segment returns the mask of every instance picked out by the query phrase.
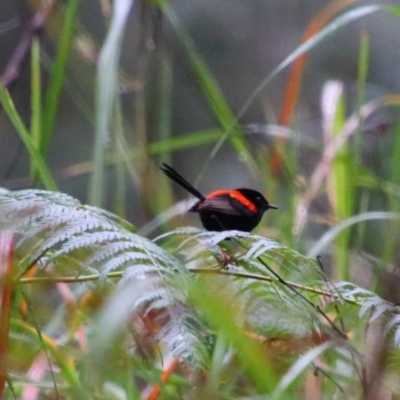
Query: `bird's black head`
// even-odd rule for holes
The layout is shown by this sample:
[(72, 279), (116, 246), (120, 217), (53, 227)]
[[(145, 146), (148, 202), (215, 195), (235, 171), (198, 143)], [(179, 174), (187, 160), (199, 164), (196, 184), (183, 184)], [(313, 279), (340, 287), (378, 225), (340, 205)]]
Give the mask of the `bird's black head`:
[(278, 209), (278, 207), (274, 205), (269, 203), (263, 195), (259, 192), (255, 190), (251, 189), (243, 188), (239, 188), (241, 189), (235, 189), (245, 196), (248, 199), (257, 207), (258, 213), (262, 214), (269, 209)]

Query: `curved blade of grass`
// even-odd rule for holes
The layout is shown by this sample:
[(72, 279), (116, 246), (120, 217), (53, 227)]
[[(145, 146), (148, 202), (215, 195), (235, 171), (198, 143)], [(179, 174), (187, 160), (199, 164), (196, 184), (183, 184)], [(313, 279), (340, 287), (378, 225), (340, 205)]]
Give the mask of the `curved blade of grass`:
[(105, 163), (107, 142), (110, 136), (109, 127), (113, 110), (113, 106), (117, 84), (117, 70), (124, 30), (134, 0), (120, 0), (113, 3), (113, 13), (108, 34), (99, 56), (98, 67), (96, 105), (96, 134), (94, 146), (94, 171), (90, 183), (88, 196), (90, 204), (102, 207), (104, 201), (104, 169)]
[[(295, 107), (297, 102), (298, 96), (300, 90), (301, 80), (304, 68), (307, 61), (308, 55), (304, 54), (296, 59), (294, 62), (285, 91), (284, 99), (279, 120), (279, 123), (284, 126), (290, 125)], [(341, 11), (356, 1), (357, 0), (339, 0), (330, 3), (312, 19), (302, 37), (301, 43), (305, 42), (310, 38), (317, 34), (331, 19)]]
[(383, 10), (387, 10), (393, 12), (395, 12), (390, 9), (395, 8), (397, 13), (397, 7), (373, 6), (362, 6), (344, 13), (332, 21), (328, 24), (316, 34), (299, 46), (282, 61), (261, 83), (253, 92), (243, 106), (238, 115), (238, 118), (242, 117), (256, 98), (260, 95), (274, 77), (289, 65), (301, 56), (312, 49), (339, 29), (347, 25), (352, 22), (378, 11)]
[(380, 212), (368, 212), (357, 215), (346, 220), (340, 223), (325, 233), (308, 252), (307, 257), (314, 258), (319, 255), (320, 255), (324, 248), (325, 248), (343, 231), (351, 226), (361, 222), (363, 222), (371, 220), (400, 219), (400, 213), (378, 211)]
[(280, 381), (277, 389), (273, 395), (271, 399), (277, 399), (282, 398), (281, 396), (283, 393), (283, 398), (285, 398), (284, 392), (290, 385), (305, 369), (309, 367), (312, 362), (321, 354), (329, 348), (335, 344), (331, 342), (326, 342), (309, 350), (306, 354), (302, 355), (296, 362), (285, 374)]
[(19, 135), (30, 155), (41, 179), (46, 189), (51, 190), (57, 190), (57, 186), (50, 172), (47, 167), (43, 158), (35, 146), (31, 136), (20, 117), (8, 92), (0, 83), (0, 101), (5, 111)]

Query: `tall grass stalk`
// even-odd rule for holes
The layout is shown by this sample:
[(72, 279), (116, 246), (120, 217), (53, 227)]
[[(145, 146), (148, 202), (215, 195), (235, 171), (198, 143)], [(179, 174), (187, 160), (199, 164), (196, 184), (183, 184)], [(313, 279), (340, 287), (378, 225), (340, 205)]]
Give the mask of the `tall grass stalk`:
[(54, 133), (53, 129), (55, 124), (59, 104), (65, 79), (66, 68), (70, 52), (73, 42), (78, 12), (82, 0), (71, 0), (66, 3), (62, 30), (57, 47), (57, 54), (51, 69), (50, 79), (43, 104), (42, 127), (40, 137), (40, 152), (45, 158), (51, 138)]
[[(370, 41), (369, 36), (366, 32), (362, 32), (360, 38), (358, 66), (357, 91), (356, 106), (359, 113), (362, 105), (365, 101), (365, 92), (368, 75), (370, 48)], [(361, 124), (360, 124), (356, 133), (353, 147), (354, 153), (354, 158), (353, 160), (357, 165), (361, 163), (362, 144), (363, 136)], [(365, 234), (366, 224), (358, 224), (356, 231), (356, 239), (354, 242), (355, 246), (362, 243)], [(361, 191), (360, 212), (364, 212), (367, 211), (368, 201), (368, 193), (360, 188), (359, 193)], [(356, 181), (353, 183), (357, 184)]]
[(176, 14), (165, 0), (159, 0), (158, 2), (162, 8), (166, 16), (174, 28), (177, 34), (183, 43), (188, 57), (198, 80), (200, 86), (216, 118), (225, 132), (208, 158), (213, 158), (219, 150), (225, 140), (229, 139), (234, 147), (238, 154), (244, 156), (251, 171), (258, 171), (258, 168), (252, 155), (247, 145), (242, 136), (238, 134), (241, 130), (238, 124), (238, 120), (231, 109), (222, 92), (218, 84), (212, 75), (204, 60), (196, 48), (194, 43), (182, 26)]
[(112, 116), (117, 87), (117, 81), (118, 65), (125, 26), (134, 0), (121, 0), (113, 3), (113, 13), (107, 37), (99, 56), (98, 65), (96, 104), (96, 133), (94, 146), (93, 165), (94, 170), (90, 181), (88, 197), (90, 203), (94, 205), (100, 206), (104, 205), (105, 199), (105, 176), (104, 172), (107, 149), (110, 138), (110, 127), (112, 120)]
[[(337, 153), (332, 163), (332, 167), (327, 177), (328, 187), (328, 196), (334, 212), (334, 217), (336, 221), (342, 221), (350, 217), (353, 212), (353, 208), (355, 192), (355, 181), (353, 173), (350, 173), (352, 165), (351, 158), (351, 152), (349, 147), (349, 143), (345, 143)], [(337, 237), (335, 249), (335, 266), (334, 277), (339, 280), (348, 280), (349, 276), (349, 268), (348, 260), (351, 232), (347, 230)], [(346, 113), (345, 100), (343, 91), (339, 89), (341, 92), (338, 97), (336, 104), (333, 104), (334, 112), (331, 129), (328, 139), (329, 142), (342, 131), (344, 125), (346, 120)]]
[[(38, 151), (40, 150), (40, 143), (42, 131), (42, 91), (41, 87), (42, 83), (41, 81), (40, 54), (40, 43), (38, 39), (36, 39), (32, 42), (31, 57), (31, 119), (30, 128), (33, 144)], [(32, 158), (31, 161), (31, 180), (33, 181), (37, 175), (37, 171)]]

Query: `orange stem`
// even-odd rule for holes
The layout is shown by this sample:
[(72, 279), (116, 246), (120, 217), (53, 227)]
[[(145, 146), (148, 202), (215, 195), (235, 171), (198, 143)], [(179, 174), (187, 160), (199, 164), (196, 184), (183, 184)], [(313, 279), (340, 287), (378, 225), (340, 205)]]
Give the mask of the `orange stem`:
[[(279, 120), (279, 124), (286, 127), (291, 124), (294, 112), (300, 92), (303, 73), (308, 58), (308, 54), (303, 54), (294, 61), (293, 65), (286, 88), (282, 107)], [(338, 0), (331, 3), (326, 7), (311, 21), (303, 35), (301, 40), (301, 44), (305, 42), (317, 33), (336, 15), (345, 8), (357, 0)], [(270, 167), (273, 175), (276, 176), (280, 172), (283, 165), (283, 157), (277, 148), (274, 148), (271, 156)], [(283, 137), (278, 140), (283, 143), (286, 141)]]
[[(161, 378), (161, 382), (166, 383), (167, 382), (172, 373), (175, 369), (179, 361), (179, 357), (175, 357), (172, 361), (168, 368), (162, 373)], [(161, 392), (161, 389), (159, 385), (154, 385), (153, 389), (149, 395), (146, 400), (157, 400)]]
[[(279, 120), (280, 124), (287, 127), (291, 122), (295, 107), (297, 103), (298, 95), (300, 91), (302, 77), (304, 68), (308, 58), (308, 54), (304, 54), (296, 59), (294, 62), (285, 92), (284, 101)], [(311, 21), (303, 35), (301, 40), (301, 44), (305, 42), (320, 31), (332, 18), (345, 8), (357, 0), (338, 0), (331, 3), (325, 8)]]
[(0, 295), (1, 299), (0, 310), (0, 400), (4, 399), (5, 388), (7, 377), (7, 354), (9, 334), (9, 324), (12, 295), (12, 279), (13, 257), (13, 234), (10, 232), (2, 232), (0, 235)]

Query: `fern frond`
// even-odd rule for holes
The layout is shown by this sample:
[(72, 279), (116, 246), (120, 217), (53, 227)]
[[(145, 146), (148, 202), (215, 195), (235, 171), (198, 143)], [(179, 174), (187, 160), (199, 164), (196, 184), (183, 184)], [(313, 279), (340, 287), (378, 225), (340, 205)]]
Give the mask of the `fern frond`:
[[(131, 324), (138, 344), (136, 351), (151, 338), (152, 345), (158, 348), (148, 352), (154, 359), (157, 355), (178, 357), (191, 371), (204, 371), (210, 363), (219, 333), (229, 342), (229, 332), (223, 332), (224, 326), (233, 319), (235, 324), (250, 334), (265, 338), (306, 338), (304, 352), (312, 345), (315, 332), (321, 341), (335, 338), (335, 351), (343, 353), (343, 359), (351, 366), (350, 346), (335, 324), (335, 319), (352, 315), (369, 322), (385, 317), (386, 334), (393, 334), (395, 344), (400, 345), (400, 308), (382, 299), (374, 293), (347, 282), (332, 284), (328, 282), (315, 259), (310, 259), (287, 247), (267, 238), (237, 231), (208, 232), (193, 228), (181, 228), (157, 238), (157, 244), (135, 233), (133, 226), (106, 211), (83, 205), (71, 197), (57, 193), (27, 190), (0, 195), (0, 229), (13, 230), (16, 234), (16, 252), (19, 263), (18, 277), (35, 261), (41, 266), (40, 273), (77, 278), (89, 274), (93, 287), (111, 281), (109, 273), (116, 277), (115, 271), (122, 271), (116, 292), (116, 306), (112, 311), (117, 314), (119, 301), (123, 303), (123, 310), (116, 318), (107, 320), (111, 332), (117, 332), (122, 323)], [(211, 299), (209, 307), (225, 303), (234, 310), (229, 316), (215, 315), (223, 321), (216, 324), (210, 319), (213, 313), (204, 312), (193, 296), (194, 288), (201, 288), (200, 295)], [(346, 322), (346, 331), (351, 330), (358, 321), (350, 317)], [(233, 339), (230, 351), (240, 353)], [(324, 309), (335, 312), (330, 320)], [(124, 297), (118, 298), (120, 291)]]
[(167, 271), (160, 271), (153, 267), (149, 269), (143, 265), (129, 268), (121, 283), (121, 287), (129, 284), (136, 296), (131, 308), (132, 314), (139, 314), (145, 317), (151, 315), (160, 325), (159, 331), (155, 333), (154, 338), (161, 348), (166, 348), (174, 357), (178, 357), (195, 371), (203, 368), (207, 363), (205, 357), (209, 357), (209, 340), (205, 337), (204, 332), (208, 332), (209, 328), (204, 323), (196, 310), (190, 306), (187, 295), (187, 288), (192, 284), (193, 276), (187, 272), (181, 273), (178, 267)]
[(166, 344), (174, 357), (178, 357), (183, 360), (187, 360), (190, 365), (197, 370), (204, 369), (209, 363), (210, 351), (209, 328), (205, 325), (188, 305), (181, 302), (175, 302), (174, 306), (169, 308), (168, 313), (168, 321), (163, 326), (157, 336), (157, 338)]
[[(171, 268), (174, 264), (170, 256), (159, 247), (150, 241), (132, 232), (132, 225), (125, 223), (119, 218), (108, 212), (94, 207), (84, 206), (70, 196), (61, 193), (36, 190), (25, 190), (17, 192), (10, 192), (0, 196), (0, 228), (12, 230), (20, 235), (16, 245), (16, 252), (21, 255), (21, 267), (25, 266), (38, 259), (43, 267), (48, 266), (55, 270), (60, 265), (65, 266), (70, 259), (70, 275), (79, 275), (87, 271), (94, 271), (103, 276), (112, 270), (135, 265), (136, 263), (152, 265), (156, 263), (159, 268)], [(116, 262), (114, 257), (120, 257)]]

